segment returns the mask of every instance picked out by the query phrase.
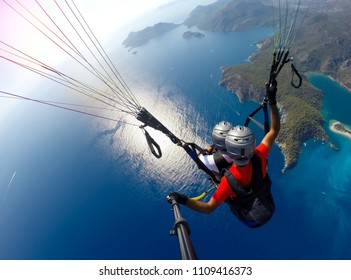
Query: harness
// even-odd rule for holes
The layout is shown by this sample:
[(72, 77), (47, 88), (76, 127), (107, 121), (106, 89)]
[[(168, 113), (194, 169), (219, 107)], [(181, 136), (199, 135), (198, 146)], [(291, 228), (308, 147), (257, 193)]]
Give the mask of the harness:
[(254, 155), (251, 161), (253, 169), (251, 182), (249, 186), (245, 188), (238, 181), (233, 174), (229, 170), (225, 175), (229, 185), (238, 197), (231, 199), (227, 199), (226, 201), (229, 205), (233, 213), (238, 219), (249, 227), (258, 227), (266, 223), (272, 217), (275, 210), (275, 206), (271, 191), (271, 180), (268, 174), (263, 179), (261, 160), (257, 155)]
[(215, 164), (221, 174), (221, 171), (230, 167), (232, 163), (229, 163), (224, 157), (223, 153), (219, 150), (213, 154), (213, 157)]

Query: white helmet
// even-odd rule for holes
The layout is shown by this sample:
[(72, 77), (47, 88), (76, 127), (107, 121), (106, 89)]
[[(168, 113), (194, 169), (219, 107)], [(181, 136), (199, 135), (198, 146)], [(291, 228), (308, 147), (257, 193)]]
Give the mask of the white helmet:
[(221, 150), (225, 150), (226, 148), (225, 142), (226, 136), (228, 132), (232, 127), (232, 124), (229, 122), (225, 121), (221, 121), (213, 128), (212, 135), (212, 139), (213, 143), (217, 148)]
[(255, 147), (256, 143), (255, 137), (249, 127), (239, 125), (232, 128), (227, 134), (225, 141), (226, 148), (227, 150), (227, 154), (232, 158), (234, 163), (239, 166), (243, 166), (248, 164), (250, 159), (254, 154)]

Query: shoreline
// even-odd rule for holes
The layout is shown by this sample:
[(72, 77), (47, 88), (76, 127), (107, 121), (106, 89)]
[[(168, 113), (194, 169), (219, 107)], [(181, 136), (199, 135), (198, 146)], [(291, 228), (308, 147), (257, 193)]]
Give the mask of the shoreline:
[(309, 78), (309, 75), (313, 76), (315, 75), (319, 75), (328, 77), (329, 79), (339, 84), (339, 86), (343, 88), (349, 92), (350, 94), (351, 92), (351, 88), (350, 88), (345, 85), (340, 81), (333, 77), (329, 74), (325, 74), (321, 72), (316, 72), (313, 71), (305, 73), (308, 78)]
[(349, 126), (345, 125), (340, 122), (336, 120), (330, 120), (329, 125), (330, 130), (335, 133), (342, 135), (350, 139), (351, 139), (351, 129)]

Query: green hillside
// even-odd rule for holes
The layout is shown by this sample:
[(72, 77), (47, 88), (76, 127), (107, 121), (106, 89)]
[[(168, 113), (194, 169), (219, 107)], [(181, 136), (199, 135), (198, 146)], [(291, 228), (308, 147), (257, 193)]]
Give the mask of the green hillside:
[[(351, 89), (351, 79), (350, 74), (351, 58), (351, 25), (348, 19), (349, 12), (341, 11), (314, 13), (307, 18), (303, 27), (299, 30), (291, 50), (296, 65), (301, 73), (312, 72), (319, 72), (329, 75), (347, 87)], [(322, 92), (318, 91), (304, 78), (303, 87), (297, 90), (290, 86), (291, 74), (290, 68), (286, 66), (278, 79), (279, 87), (278, 102), (283, 116), (283, 124), (278, 140), (286, 160), (286, 168), (290, 167), (295, 164), (303, 142), (308, 139), (313, 138), (320, 139), (329, 143), (333, 149), (334, 148), (322, 126), (324, 121), (321, 114), (322, 104)], [(240, 65), (223, 67), (223, 76), (220, 83), (237, 94), (242, 101), (251, 100), (261, 102), (264, 96), (264, 85), (268, 78), (273, 47), (272, 39), (267, 39), (259, 50), (251, 59), (251, 63)]]

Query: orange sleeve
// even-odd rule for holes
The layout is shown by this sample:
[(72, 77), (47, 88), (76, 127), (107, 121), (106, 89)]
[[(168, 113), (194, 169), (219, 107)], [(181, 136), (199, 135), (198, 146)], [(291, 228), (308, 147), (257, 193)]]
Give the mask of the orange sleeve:
[(260, 145), (256, 147), (256, 151), (255, 151), (257, 155), (261, 158), (262, 166), (262, 174), (264, 178), (266, 176), (267, 168), (267, 161), (270, 150), (269, 149), (265, 144), (261, 143)]
[(263, 158), (267, 159), (270, 151), (268, 147), (263, 143), (261, 143), (261, 144), (257, 146), (255, 150), (258, 155), (262, 158)]
[(225, 176), (223, 176), (219, 185), (212, 197), (216, 202), (221, 204), (222, 203), (230, 196), (236, 195), (235, 194), (230, 187), (227, 180)]

